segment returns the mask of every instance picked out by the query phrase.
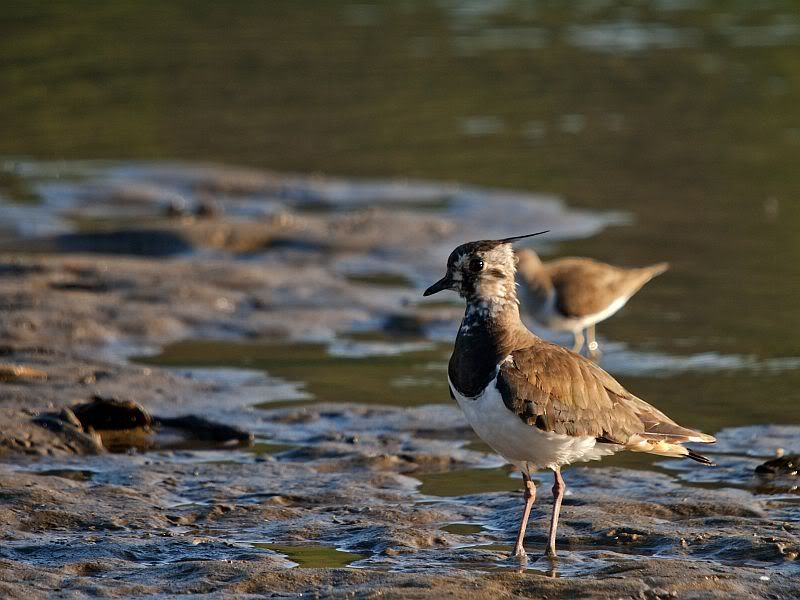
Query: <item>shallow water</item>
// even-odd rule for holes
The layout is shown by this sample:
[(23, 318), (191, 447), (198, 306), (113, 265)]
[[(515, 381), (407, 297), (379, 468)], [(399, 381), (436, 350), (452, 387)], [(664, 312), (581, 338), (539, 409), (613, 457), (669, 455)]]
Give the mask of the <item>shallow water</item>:
[(358, 554), (321, 546), (305, 545), (284, 545), (258, 542), (251, 545), (256, 548), (266, 549), (284, 555), (297, 566), (308, 568), (334, 568), (346, 566), (365, 557)]
[[(446, 363), (450, 351), (446, 342), (432, 342), (426, 347), (420, 340), (410, 341), (408, 337), (382, 334), (378, 342), (341, 339), (325, 344), (268, 345), (249, 343), (198, 341), (181, 342), (167, 348), (159, 356), (143, 359), (144, 363), (171, 366), (219, 366), (262, 369), (268, 374), (300, 383), (309, 396), (305, 402), (351, 402), (412, 406), (422, 404), (450, 402), (446, 387)], [(610, 343), (600, 362), (630, 389), (667, 412), (677, 420), (714, 433), (722, 428), (776, 420), (800, 420), (800, 404), (795, 402), (794, 386), (800, 385), (800, 364), (795, 356), (774, 368), (769, 361), (730, 356), (667, 355)], [(770, 402), (763, 402), (763, 393), (772, 393)], [(291, 405), (295, 400), (273, 406)], [(271, 401), (262, 406), (270, 409)]]
[(445, 364), (448, 356), (446, 347), (441, 343), (400, 341), (396, 344), (362, 342), (344, 340), (331, 345), (313, 344), (266, 345), (217, 342), (184, 342), (170, 347), (158, 356), (141, 360), (146, 364), (177, 366), (215, 367), (220, 366), (264, 370), (269, 375), (300, 383), (300, 392), (308, 395), (307, 400), (276, 398), (260, 405), (266, 409), (292, 405), (302, 402), (352, 402), (370, 404), (411, 406), (420, 404), (443, 403), (448, 401), (446, 381), (432, 375), (434, 368)]

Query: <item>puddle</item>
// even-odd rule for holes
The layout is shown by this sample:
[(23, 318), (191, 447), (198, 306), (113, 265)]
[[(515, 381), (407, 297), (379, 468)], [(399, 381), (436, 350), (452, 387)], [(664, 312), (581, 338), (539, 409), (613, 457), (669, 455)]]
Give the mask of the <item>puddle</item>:
[(366, 555), (343, 551), (329, 547), (313, 545), (285, 545), (269, 543), (253, 543), (252, 547), (270, 550), (284, 555), (298, 566), (304, 568), (338, 568), (345, 567), (358, 560), (365, 559)]
[(343, 348), (357, 349), (357, 342), (343, 343), (333, 348), (339, 355), (332, 355), (330, 346), (323, 344), (261, 344), (215, 341), (188, 341), (167, 346), (160, 355), (138, 359), (139, 363), (173, 367), (240, 367), (263, 370), (271, 376), (305, 383), (303, 390), (311, 396), (308, 400), (290, 399), (282, 403), (280, 398), (256, 406), (267, 409), (321, 402), (339, 402), (404, 406), (417, 406), (427, 404), (443, 404), (451, 402), (444, 379), (424, 386), (415, 386), (412, 392), (402, 386), (387, 386), (387, 382), (404, 377), (418, 377), (425, 374), (425, 366), (432, 361), (448, 360), (450, 349), (445, 345), (425, 342), (420, 346), (405, 347), (393, 345), (381, 345), (382, 351), (376, 353), (374, 345), (364, 342), (360, 352), (345, 352)]
[(512, 469), (505, 467), (490, 469), (469, 469), (453, 470), (441, 473), (434, 473), (415, 476), (421, 483), (418, 489), (419, 493), (426, 496), (452, 497), (493, 492), (512, 491), (522, 491), (522, 483), (520, 477), (511, 477)]
[(477, 524), (467, 523), (452, 523), (439, 528), (443, 531), (454, 534), (463, 535), (468, 535), (480, 533), (485, 530), (483, 526)]
[(246, 441), (230, 440), (225, 441), (195, 438), (186, 432), (170, 428), (164, 429), (157, 427), (153, 429), (140, 428), (121, 430), (98, 430), (103, 445), (109, 452), (114, 453), (173, 451), (204, 451), (245, 448), (250, 444)]
[(277, 455), (298, 448), (298, 445), (274, 443), (263, 441), (256, 441), (245, 451), (256, 456)]
[(479, 439), (474, 440), (469, 442), (463, 446), (465, 449), (478, 452), (481, 452), (489, 454), (494, 453), (494, 450), (486, 443)]

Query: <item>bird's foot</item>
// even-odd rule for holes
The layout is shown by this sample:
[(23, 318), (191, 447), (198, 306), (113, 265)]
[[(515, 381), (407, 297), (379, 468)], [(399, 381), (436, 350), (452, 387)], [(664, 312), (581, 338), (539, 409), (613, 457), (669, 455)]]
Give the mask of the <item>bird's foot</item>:
[(509, 563), (515, 565), (515, 569), (520, 573), (524, 572), (528, 566), (528, 556), (524, 549), (520, 547), (515, 549), (513, 553), (509, 558)]

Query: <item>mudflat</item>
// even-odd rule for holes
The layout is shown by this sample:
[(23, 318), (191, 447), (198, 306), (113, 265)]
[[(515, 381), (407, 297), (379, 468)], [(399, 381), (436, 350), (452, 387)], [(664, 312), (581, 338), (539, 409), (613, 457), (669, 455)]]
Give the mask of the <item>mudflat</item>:
[[(228, 596), (457, 597), (797, 597), (800, 593), (800, 507), (797, 472), (787, 469), (758, 474), (755, 467), (779, 453), (800, 452), (800, 427), (733, 424), (720, 415), (718, 428), (679, 413), (680, 420), (719, 432), (714, 470), (673, 461), (627, 459), (568, 470), (557, 562), (538, 557), (546, 538), (550, 480), (543, 472), (526, 543), (532, 557), (524, 567), (507, 558), (521, 507), (521, 481), (475, 438), (443, 385), (449, 344), (463, 310), (457, 301), (424, 302), (419, 291), (438, 277), (449, 248), (467, 239), (524, 233), (519, 224), (556, 229), (552, 242), (592, 235), (621, 220), (618, 214), (572, 210), (553, 198), (452, 185), (311, 178), (212, 166), (87, 163), (58, 166), (31, 163), (21, 181), (38, 191), (38, 202), (4, 204), (0, 210), (0, 591), (4, 597), (104, 596), (119, 597), (197, 593)], [(724, 377), (795, 369), (791, 356), (763, 360), (733, 355), (696, 358), (611, 346), (604, 366), (634, 378)]]

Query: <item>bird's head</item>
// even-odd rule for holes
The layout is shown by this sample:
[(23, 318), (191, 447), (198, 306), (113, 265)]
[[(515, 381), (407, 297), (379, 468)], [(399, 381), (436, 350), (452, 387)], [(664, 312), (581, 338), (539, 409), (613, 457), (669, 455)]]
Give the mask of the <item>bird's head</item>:
[(537, 253), (533, 250), (529, 248), (523, 248), (516, 251), (518, 261), (517, 264), (518, 271), (525, 277), (527, 275), (533, 275), (543, 268), (543, 264)]
[(446, 275), (427, 289), (422, 295), (428, 296), (444, 290), (452, 290), (457, 292), (469, 302), (477, 301), (490, 302), (494, 300), (516, 298), (514, 287), (515, 281), (516, 258), (511, 245), (514, 241), (548, 232), (543, 232), (496, 240), (484, 240), (465, 243), (457, 247), (448, 258)]

